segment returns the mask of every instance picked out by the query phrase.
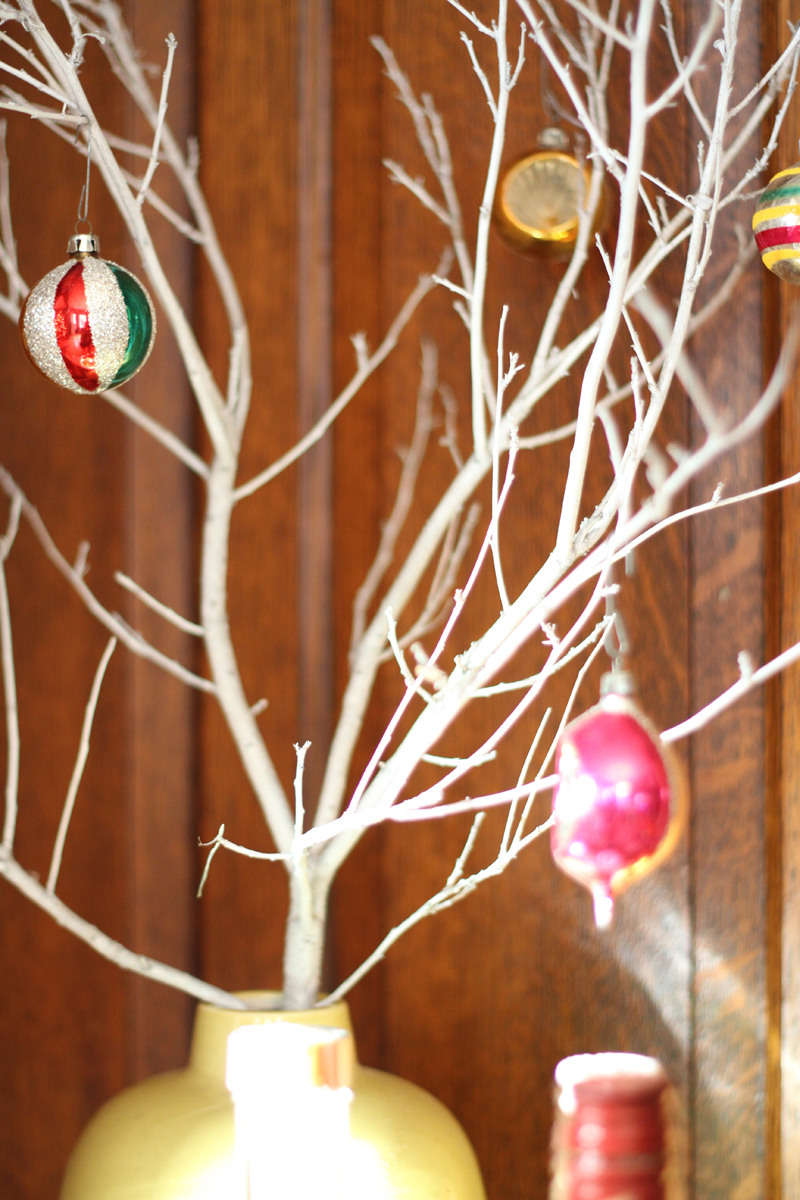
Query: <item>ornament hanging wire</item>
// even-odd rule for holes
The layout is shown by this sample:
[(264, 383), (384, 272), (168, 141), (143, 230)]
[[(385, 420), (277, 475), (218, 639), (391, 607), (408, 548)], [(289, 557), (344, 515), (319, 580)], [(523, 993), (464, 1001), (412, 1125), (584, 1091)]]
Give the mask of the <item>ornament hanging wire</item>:
[(617, 607), (615, 594), (607, 594), (606, 599), (606, 615), (608, 622), (604, 635), (603, 644), (612, 664), (612, 669), (615, 671), (623, 669), (625, 660), (630, 651), (630, 644), (626, 627), (621, 614)]
[[(89, 233), (93, 231), (92, 223), (88, 218), (88, 211), (90, 188), (90, 181), (92, 146), (92, 131), (91, 122), (86, 118), (87, 131), (87, 155), (86, 178), (80, 196), (75, 227), (75, 231), (77, 235), (79, 225), (86, 222), (89, 226)], [(76, 134), (76, 143), (81, 129), (80, 125)]]
[(611, 662), (611, 670), (601, 678), (601, 695), (612, 693), (624, 695), (632, 695), (637, 691), (634, 677), (625, 665), (630, 651), (630, 643), (626, 627), (621, 614), (617, 607), (616, 592), (606, 594), (606, 612), (607, 624), (603, 637), (603, 646)]

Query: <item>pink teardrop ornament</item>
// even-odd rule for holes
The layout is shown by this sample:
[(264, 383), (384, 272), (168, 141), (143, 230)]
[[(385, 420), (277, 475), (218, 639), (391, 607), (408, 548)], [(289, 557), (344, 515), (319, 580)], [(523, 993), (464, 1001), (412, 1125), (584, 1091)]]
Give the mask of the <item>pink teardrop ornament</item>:
[(612, 693), (565, 728), (556, 746), (556, 771), (558, 778), (553, 800), (552, 854), (558, 867), (593, 893), (596, 927), (605, 928), (611, 925), (615, 895), (663, 861), (675, 846), (685, 821), (685, 792), (677, 762), (629, 696)]

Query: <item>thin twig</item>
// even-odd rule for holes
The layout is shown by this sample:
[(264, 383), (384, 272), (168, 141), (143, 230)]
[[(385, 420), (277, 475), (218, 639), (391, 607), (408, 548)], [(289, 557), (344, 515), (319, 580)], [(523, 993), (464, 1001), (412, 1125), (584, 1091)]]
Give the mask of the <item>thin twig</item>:
[(115, 389), (99, 393), (103, 400), (119, 411), (151, 436), (196, 474), (202, 478), (208, 478), (208, 465), (176, 436)]
[(168, 51), (167, 61), (163, 75), (161, 92), (151, 154), (146, 171), (136, 198), (137, 205), (141, 209), (151, 182), (159, 161), (159, 151), (168, 105), (168, 94), (177, 42), (174, 36), (171, 32), (166, 39)]
[(54, 894), (63, 856), (64, 848), (77, 794), (82, 778), (89, 752), (91, 732), (102, 683), (109, 663), (117, 644), (116, 638), (112, 637), (107, 644), (96, 671), (84, 717), (77, 756), (70, 781), (54, 845), (46, 886), (47, 892)]
[(226, 1009), (246, 1010), (248, 1006), (244, 1000), (179, 970), (142, 954), (135, 953), (114, 940), (73, 911), (29, 873), (4, 849), (0, 847), (0, 875), (55, 921), (92, 948), (96, 952), (122, 969), (176, 989), (204, 1002)]
[[(421, 276), (415, 288), (408, 298), (395, 319), (380, 345), (359, 369), (348, 384), (306, 435), (290, 450), (261, 472), (233, 492), (235, 503), (252, 494), (285, 470), (318, 442), (366, 381), (394, 348), (403, 329), (422, 300), (436, 286), (430, 276)], [(447, 267), (447, 259), (437, 267), (437, 274), (444, 274)]]
[(362, 638), (370, 605), (382, 580), (392, 561), (397, 543), (411, 507), (417, 479), (425, 454), (432, 426), (432, 407), (438, 381), (438, 356), (435, 344), (426, 339), (422, 344), (421, 378), (418, 392), (415, 425), (410, 445), (404, 455), (403, 464), (394, 504), (390, 516), (383, 526), (379, 546), (372, 564), (363, 583), (357, 592), (354, 600), (351, 639), (351, 654)]
[(203, 637), (204, 631), (202, 626), (183, 617), (168, 606), (157, 600), (128, 576), (122, 572), (116, 571), (114, 575), (116, 582), (138, 598), (148, 607), (179, 629), (194, 636)]
[(0, 466), (0, 486), (10, 498), (19, 497), (23, 514), (46, 555), (77, 593), (86, 607), (107, 629), (133, 652), (159, 666), (167, 672), (193, 687), (212, 694), (217, 690), (214, 683), (195, 674), (151, 645), (137, 632), (131, 629), (118, 615), (110, 613), (97, 599), (87, 586), (81, 574), (72, 567), (57, 548), (39, 514), (7, 471)]

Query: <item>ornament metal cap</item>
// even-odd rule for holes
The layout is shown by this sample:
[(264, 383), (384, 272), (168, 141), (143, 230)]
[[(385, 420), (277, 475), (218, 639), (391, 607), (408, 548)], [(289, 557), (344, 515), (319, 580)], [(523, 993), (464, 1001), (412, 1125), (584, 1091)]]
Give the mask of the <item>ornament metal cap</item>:
[(542, 149), (546, 149), (563, 151), (567, 149), (569, 140), (565, 132), (560, 128), (556, 126), (552, 126), (541, 130), (537, 135), (537, 143)]
[(88, 254), (99, 255), (100, 245), (98, 236), (91, 233), (77, 233), (69, 238), (67, 252), (70, 257), (77, 254), (88, 255)]
[(636, 694), (637, 690), (636, 682), (632, 673), (625, 670), (617, 669), (606, 673), (601, 677), (600, 688), (601, 698), (612, 695), (623, 696), (631, 696)]

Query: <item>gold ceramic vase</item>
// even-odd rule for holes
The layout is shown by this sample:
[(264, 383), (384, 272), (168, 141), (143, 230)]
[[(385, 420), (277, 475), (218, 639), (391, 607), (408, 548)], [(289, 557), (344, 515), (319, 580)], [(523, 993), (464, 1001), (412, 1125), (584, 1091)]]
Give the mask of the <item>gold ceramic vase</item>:
[[(235, 1194), (233, 1105), (225, 1084), (227, 1036), (239, 1027), (278, 1020), (348, 1029), (354, 1064), (351, 1122), (353, 1148), (350, 1196), (358, 1200), (486, 1200), (475, 1154), (461, 1126), (441, 1103), (419, 1087), (397, 1077), (358, 1064), (347, 1003), (340, 1002), (326, 1008), (296, 1012), (274, 1009), (224, 1010), (200, 1003), (197, 1010), (189, 1064), (185, 1069), (159, 1075), (127, 1089), (104, 1106), (86, 1128), (68, 1164), (60, 1200), (229, 1200)], [(267, 1006), (276, 995), (246, 993), (244, 999)]]

